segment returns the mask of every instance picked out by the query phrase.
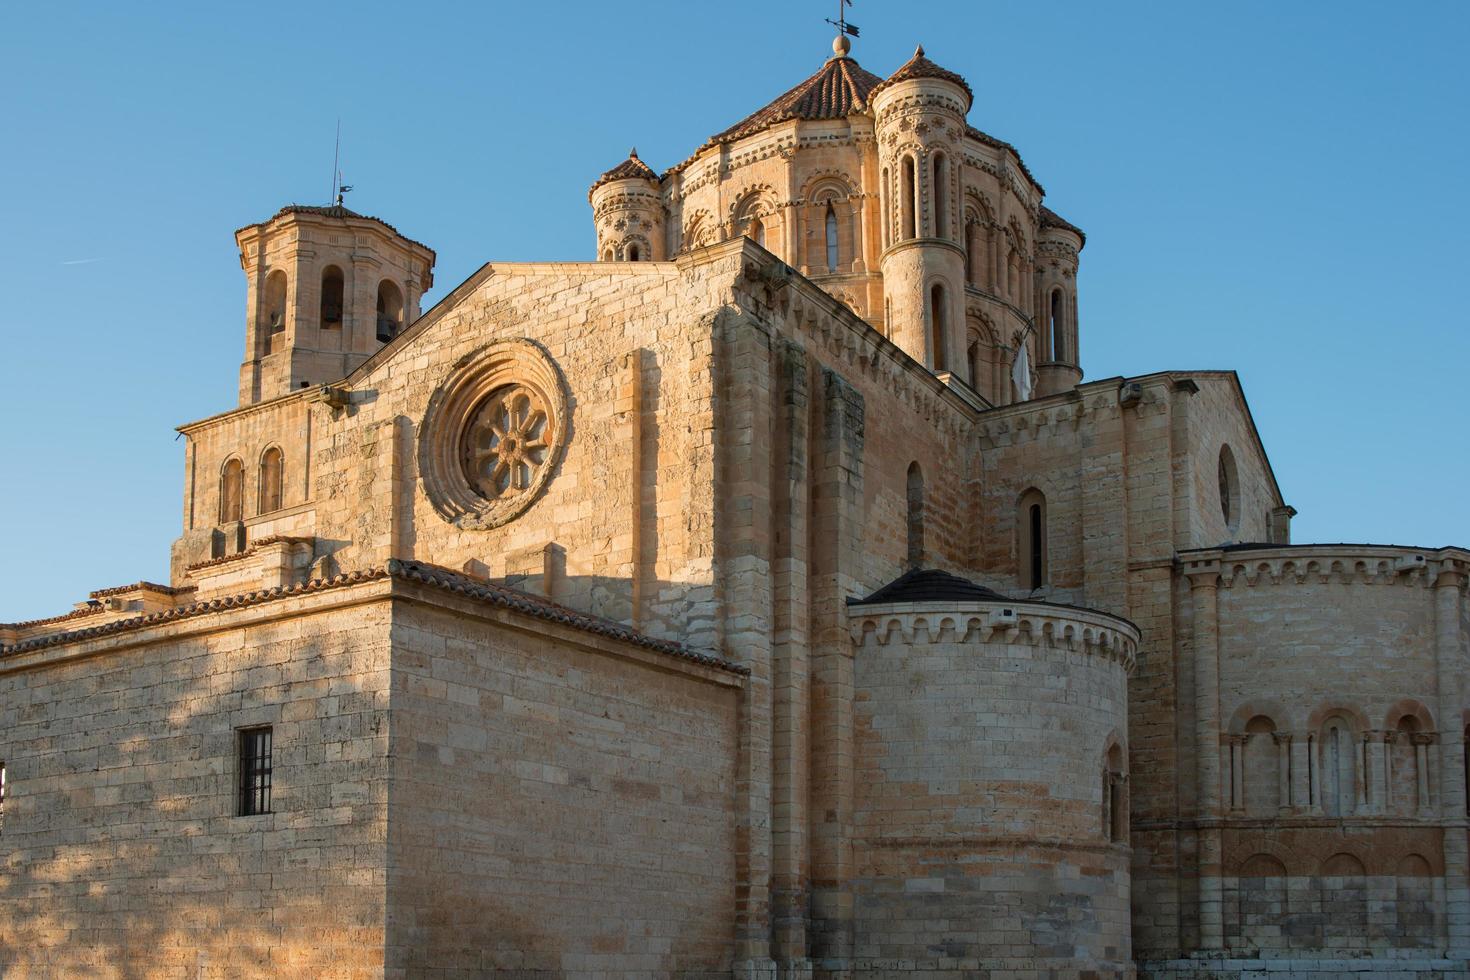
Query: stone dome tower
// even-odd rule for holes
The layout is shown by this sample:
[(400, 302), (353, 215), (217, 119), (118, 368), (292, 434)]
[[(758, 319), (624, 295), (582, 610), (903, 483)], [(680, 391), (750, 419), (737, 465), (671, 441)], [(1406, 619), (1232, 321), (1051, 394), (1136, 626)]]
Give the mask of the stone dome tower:
[(963, 372), (965, 260), (960, 204), (961, 147), (973, 95), (964, 78), (929, 61), (920, 46), (912, 58), (873, 90), (870, 103), (874, 114), (881, 186), (883, 247), (881, 257), (888, 336), (902, 349), (936, 373)]
[(1040, 209), (1036, 272), (1037, 306), (1036, 327), (1039, 332), (1040, 363), (1037, 368), (1037, 396), (1041, 397), (1072, 389), (1082, 380), (1080, 361), (1077, 315), (1078, 310), (1076, 285), (1079, 254), (1086, 241), (1082, 231), (1043, 205)]
[(590, 188), (589, 193), (597, 235), (597, 257), (603, 261), (662, 261), (666, 258), (664, 209), (661, 198), (658, 174), (640, 159), (635, 147), (624, 162), (603, 174)]

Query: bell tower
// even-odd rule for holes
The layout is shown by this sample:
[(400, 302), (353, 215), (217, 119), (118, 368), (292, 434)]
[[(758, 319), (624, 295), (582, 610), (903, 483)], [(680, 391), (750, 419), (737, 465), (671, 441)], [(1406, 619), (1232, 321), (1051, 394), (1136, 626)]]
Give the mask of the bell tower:
[(1037, 369), (1037, 398), (1069, 390), (1077, 385), (1083, 377), (1080, 360), (1077, 314), (1077, 277), (1080, 252), (1085, 242), (1084, 232), (1043, 205), (1040, 210), (1038, 243), (1037, 292), (1037, 319), (1041, 356)]
[(964, 78), (931, 62), (919, 46), (911, 59), (871, 91), (870, 103), (874, 112), (882, 196), (884, 240), (881, 261), (888, 335), (904, 351), (935, 373), (953, 372), (964, 377), (964, 302), (965, 270), (964, 232), (960, 216), (960, 172), (966, 115), (974, 98)]
[(246, 347), (239, 383), (240, 406), (275, 398), (300, 388), (336, 381), (348, 374), (419, 316), (421, 295), (431, 287), (435, 253), (426, 246), (405, 237), (383, 221), (356, 213), (339, 204), (328, 206), (288, 205), (266, 222), (250, 225), (235, 232), (248, 285)]

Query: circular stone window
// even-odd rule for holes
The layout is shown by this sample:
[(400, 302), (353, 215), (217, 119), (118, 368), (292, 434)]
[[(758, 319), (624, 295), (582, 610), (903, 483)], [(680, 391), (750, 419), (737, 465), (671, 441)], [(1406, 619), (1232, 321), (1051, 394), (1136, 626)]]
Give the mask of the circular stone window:
[(542, 493), (563, 452), (569, 412), (565, 386), (551, 358), (533, 341), (521, 339), (494, 342), (460, 359), (430, 400), (419, 439), (419, 469), (428, 496), (439, 515), (465, 529), (488, 529), (502, 525), (523, 513)]

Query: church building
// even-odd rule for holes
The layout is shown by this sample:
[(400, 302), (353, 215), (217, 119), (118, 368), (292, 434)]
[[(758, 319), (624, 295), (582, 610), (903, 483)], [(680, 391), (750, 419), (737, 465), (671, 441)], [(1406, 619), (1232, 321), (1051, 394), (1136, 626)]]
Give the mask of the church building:
[(100, 588), (64, 614), (0, 626), (0, 976), (390, 978), (442, 977), (963, 978), (1470, 977), (1470, 853), (1466, 853), (1470, 550), (1292, 542), (1291, 516), (1235, 372), (1211, 368), (1092, 379), (1085, 362), (1080, 267), (1087, 236), (1055, 211), (1015, 146), (984, 131), (984, 107), (964, 78), (918, 51), (885, 75), (867, 70), (841, 37), (817, 72), (662, 171), (632, 153), (590, 185), (596, 252), (587, 262), (488, 262), (426, 312), (436, 253), (386, 222), (342, 206), (291, 205), (234, 233), (246, 282), (245, 343), (234, 408), (183, 425), (182, 519), (168, 580)]

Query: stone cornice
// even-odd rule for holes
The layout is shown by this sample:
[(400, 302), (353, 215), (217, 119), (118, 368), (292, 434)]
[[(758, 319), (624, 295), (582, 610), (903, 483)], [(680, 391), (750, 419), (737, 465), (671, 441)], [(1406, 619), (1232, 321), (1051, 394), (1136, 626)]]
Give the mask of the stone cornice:
[[(856, 647), (945, 642), (969, 644), (1018, 644), (1059, 648), (1101, 657), (1119, 663), (1129, 674), (1134, 669), (1140, 633), (1130, 621), (1098, 611), (1055, 604), (998, 601), (994, 602), (944, 602), (865, 605), (849, 611), (848, 626), (853, 643)], [(998, 620), (993, 614), (1010, 609), (1016, 615), (1013, 623)]]
[(1460, 548), (1420, 549), (1387, 545), (1327, 544), (1315, 545), (1283, 545), (1263, 544), (1183, 551), (1178, 555), (1179, 567), (1191, 577), (1212, 568), (1218, 573), (1220, 588), (1339, 583), (1348, 584), (1431, 587), (1444, 569), (1453, 573), (1470, 568), (1470, 552)]

